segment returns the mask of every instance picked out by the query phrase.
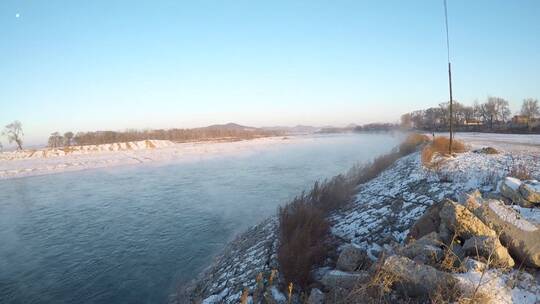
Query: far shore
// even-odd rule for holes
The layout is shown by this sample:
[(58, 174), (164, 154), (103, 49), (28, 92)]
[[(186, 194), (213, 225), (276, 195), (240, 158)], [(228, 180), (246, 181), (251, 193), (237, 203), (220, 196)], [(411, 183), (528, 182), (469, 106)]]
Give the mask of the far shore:
[(32, 176), (52, 174), (73, 171), (156, 162), (163, 161), (172, 161), (187, 162), (233, 154), (246, 153), (256, 150), (300, 141), (308, 138), (304, 136), (274, 136), (249, 139), (223, 138), (211, 140), (184, 142), (178, 142), (155, 140), (98, 145), (76, 146), (65, 148), (48, 148), (6, 152), (0, 153), (0, 180)]

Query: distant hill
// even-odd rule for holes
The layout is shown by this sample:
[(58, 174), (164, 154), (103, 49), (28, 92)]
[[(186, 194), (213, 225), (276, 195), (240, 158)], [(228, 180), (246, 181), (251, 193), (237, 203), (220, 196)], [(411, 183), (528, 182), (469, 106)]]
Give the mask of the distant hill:
[(302, 125), (298, 125), (293, 127), (284, 126), (262, 127), (261, 129), (272, 131), (277, 131), (284, 132), (288, 134), (309, 134), (318, 132), (321, 128), (310, 126)]
[(205, 127), (195, 129), (215, 129), (230, 130), (234, 130), (253, 131), (254, 132), (262, 129), (253, 127), (245, 126), (230, 122), (231, 123), (221, 124), (216, 124)]

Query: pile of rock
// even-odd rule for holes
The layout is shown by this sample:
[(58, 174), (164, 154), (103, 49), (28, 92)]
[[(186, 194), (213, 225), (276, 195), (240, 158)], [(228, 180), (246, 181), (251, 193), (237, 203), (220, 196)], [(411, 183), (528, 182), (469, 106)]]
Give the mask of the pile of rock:
[(511, 177), (507, 177), (500, 183), (500, 192), (502, 196), (516, 204), (526, 208), (534, 208), (532, 207), (540, 208), (540, 182), (536, 180), (528, 180), (522, 181), (516, 178)]
[[(344, 299), (356, 288), (371, 283), (375, 274), (382, 271), (393, 278), (392, 292), (404, 298), (416, 297), (429, 298), (436, 292), (443, 290), (459, 290), (459, 281), (454, 274), (462, 272), (486, 270), (490, 268), (509, 269), (517, 265), (540, 268), (540, 226), (522, 217), (517, 211), (500, 200), (483, 198), (479, 191), (463, 195), (459, 202), (444, 200), (430, 207), (425, 212), (410, 229), (404, 245), (398, 245), (386, 250), (384, 259), (370, 259), (371, 255), (362, 247), (352, 244), (343, 246), (334, 270), (327, 270), (320, 279), (321, 289), (312, 289), (308, 303), (335, 303), (337, 299)], [(501, 186), (501, 191), (506, 196), (512, 194), (511, 202), (522, 203), (526, 201), (538, 206), (540, 199), (539, 185), (537, 181), (521, 181), (506, 177)]]

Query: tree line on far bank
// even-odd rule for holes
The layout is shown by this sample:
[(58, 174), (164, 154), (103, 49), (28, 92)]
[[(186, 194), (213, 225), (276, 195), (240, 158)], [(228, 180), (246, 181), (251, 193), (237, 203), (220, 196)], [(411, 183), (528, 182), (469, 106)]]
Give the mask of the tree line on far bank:
[(122, 142), (146, 140), (168, 140), (178, 142), (199, 141), (221, 139), (248, 139), (267, 136), (279, 135), (278, 132), (252, 128), (229, 128), (225, 126), (223, 127), (209, 127), (189, 129), (147, 130), (127, 130), (122, 132), (112, 131), (79, 132), (74, 135), (70, 132), (65, 133), (63, 136), (57, 132), (51, 134), (48, 143), (49, 147), (69, 146), (73, 144), (80, 145), (91, 145), (106, 144), (118, 142)]
[[(500, 132), (521, 133), (529, 132), (534, 133), (540, 133), (540, 109), (538, 100), (531, 98), (524, 99), (522, 103), (521, 110), (512, 116), (508, 101), (503, 98), (497, 97), (489, 97), (484, 103), (474, 102), (473, 106), (468, 106), (455, 101), (453, 103), (453, 121), (456, 131)], [(401, 126), (407, 128), (411, 128), (428, 131), (447, 131), (449, 124), (449, 103), (445, 102), (436, 107), (415, 111), (401, 115)]]
[[(267, 130), (256, 128), (246, 127), (230, 123), (231, 124), (209, 126), (200, 128), (184, 129), (176, 129), (140, 130), (132, 129), (124, 131), (113, 131), (73, 132), (69, 131), (62, 134), (59, 132), (55, 132), (50, 135), (48, 139), (48, 147), (54, 148), (61, 147), (68, 147), (74, 145), (93, 145), (145, 140), (168, 140), (178, 142), (199, 141), (225, 139), (231, 139), (235, 140), (256, 138), (261, 137), (283, 135), (280, 131)], [(15, 121), (5, 126), (0, 134), (8, 139), (9, 144), (15, 143), (18, 151), (23, 149), (23, 137), (24, 135), (21, 122)], [(0, 151), (3, 147), (0, 141)]]

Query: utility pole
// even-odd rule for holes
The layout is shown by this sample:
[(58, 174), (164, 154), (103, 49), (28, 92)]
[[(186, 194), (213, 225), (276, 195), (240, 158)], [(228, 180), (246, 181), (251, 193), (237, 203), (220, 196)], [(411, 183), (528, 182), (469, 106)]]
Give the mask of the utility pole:
[(449, 86), (449, 95), (450, 99), (449, 104), (449, 134), (450, 132), (449, 141), (449, 154), (452, 154), (453, 136), (453, 108), (452, 85), (451, 68), (450, 57), (449, 36), (448, 23), (447, 4), (446, 0), (444, 0), (445, 19), (446, 31), (447, 53), (448, 68)]

